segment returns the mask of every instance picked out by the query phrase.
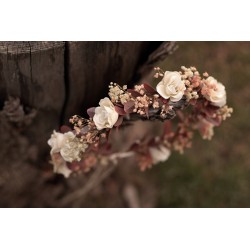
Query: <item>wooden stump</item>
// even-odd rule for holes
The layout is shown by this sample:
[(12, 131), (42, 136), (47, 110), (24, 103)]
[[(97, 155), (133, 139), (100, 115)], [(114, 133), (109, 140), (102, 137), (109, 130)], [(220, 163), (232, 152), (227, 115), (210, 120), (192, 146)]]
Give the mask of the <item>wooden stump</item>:
[(84, 177), (77, 177), (66, 180), (61, 176), (51, 173), (52, 166), (48, 164), (49, 158), (49, 149), (47, 142), (53, 129), (58, 129), (60, 125), (68, 121), (71, 115), (76, 114), (84, 115), (87, 108), (98, 104), (99, 99), (107, 95), (108, 85), (111, 81), (131, 85), (144, 77), (155, 63), (166, 56), (174, 50), (174, 43), (150, 42), (0, 42), (0, 141), (1, 145), (0, 156), (0, 191), (1, 197), (0, 206), (9, 207), (28, 207), (61, 206), (57, 201), (65, 195), (78, 188)]

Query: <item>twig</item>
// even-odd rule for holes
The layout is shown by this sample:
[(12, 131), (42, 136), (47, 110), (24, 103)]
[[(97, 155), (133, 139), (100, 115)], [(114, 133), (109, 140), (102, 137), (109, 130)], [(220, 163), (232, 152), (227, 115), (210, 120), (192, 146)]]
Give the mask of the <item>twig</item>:
[(59, 205), (63, 207), (64, 207), (71, 203), (80, 199), (81, 199), (81, 202), (85, 196), (94, 188), (100, 184), (103, 180), (111, 174), (116, 167), (116, 165), (112, 165), (114, 164), (107, 166), (98, 167), (87, 182), (80, 188), (69, 194), (65, 196), (59, 201)]
[(109, 165), (99, 166), (95, 171), (87, 182), (80, 188), (69, 194), (65, 196), (59, 201), (59, 205), (63, 207), (75, 201), (78, 202), (82, 202), (84, 198), (91, 190), (97, 186), (107, 177), (114, 171), (117, 166), (117, 161), (122, 158), (127, 158), (132, 156), (135, 154), (132, 152), (122, 152), (120, 153), (115, 153), (108, 157), (109, 161), (113, 162)]

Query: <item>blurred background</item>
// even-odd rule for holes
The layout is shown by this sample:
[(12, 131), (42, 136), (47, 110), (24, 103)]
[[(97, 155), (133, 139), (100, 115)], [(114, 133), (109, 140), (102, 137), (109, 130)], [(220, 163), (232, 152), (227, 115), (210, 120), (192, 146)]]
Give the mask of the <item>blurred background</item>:
[[(21, 102), (37, 108), (38, 115), (34, 118), (34, 122), (22, 131), (19, 123), (15, 124), (15, 129), (10, 128), (8, 123), (4, 124), (5, 115), (1, 112), (0, 129), (1, 134), (0, 167), (0, 207), (7, 207), (250, 207), (250, 159), (249, 155), (250, 137), (250, 124), (249, 120), (250, 108), (250, 42), (178, 42), (171, 48), (171, 52), (161, 63), (155, 62), (153, 55), (148, 62), (146, 57), (156, 49), (155, 56), (161, 54), (157, 50), (159, 43), (151, 43), (140, 45), (141, 50), (138, 63), (146, 62), (147, 67), (159, 66), (164, 70), (174, 71), (179, 70), (182, 65), (189, 66), (195, 66), (201, 74), (206, 71), (226, 86), (228, 105), (234, 109), (232, 117), (225, 121), (219, 128), (215, 128), (215, 135), (211, 141), (202, 140), (198, 133), (194, 138), (192, 148), (185, 151), (183, 155), (174, 152), (166, 162), (156, 165), (151, 169), (143, 172), (131, 161), (122, 161), (117, 168), (100, 183), (82, 196), (77, 195), (65, 203), (65, 198), (72, 193), (80, 191), (86, 180), (84, 176), (74, 176), (65, 180), (63, 176), (53, 174), (48, 155), (49, 148), (46, 142), (52, 130), (64, 122), (79, 109), (85, 110), (85, 105), (95, 105), (100, 98), (106, 95), (107, 87), (110, 81), (116, 81), (121, 84), (128, 83), (119, 81), (119, 65), (128, 70), (123, 72), (124, 76), (130, 75), (129, 63), (121, 64), (122, 60), (117, 54), (125, 55), (130, 45), (124, 43), (121, 51), (114, 44), (107, 49), (109, 42), (96, 44), (89, 42), (87, 51), (79, 52), (78, 44), (63, 44), (59, 42), (52, 45), (56, 47), (44, 59), (35, 51), (32, 59), (33, 67), (30, 71), (31, 59), (25, 57), (23, 52), (15, 59), (15, 54), (7, 56), (4, 54), (0, 56), (1, 62), (7, 62), (9, 66), (5, 70), (5, 63), (0, 64), (0, 80), (12, 79), (17, 84), (21, 83)], [(99, 60), (104, 62), (101, 52), (106, 51), (116, 58), (110, 67), (105, 69), (111, 76), (100, 89), (91, 83), (87, 92), (96, 93), (96, 101), (89, 94), (85, 97), (79, 89), (82, 79), (91, 79), (93, 72), (88, 70), (91, 65), (93, 70), (97, 69), (98, 61), (87, 61), (86, 69), (79, 68), (78, 60), (92, 55), (92, 51), (100, 55)], [(154, 134), (162, 124), (139, 123), (134, 128), (133, 133), (124, 132), (119, 135), (115, 134), (114, 139), (117, 144), (134, 140), (136, 136), (145, 132)], [(0, 82), (0, 104), (2, 108), (6, 99), (2, 90), (6, 88)], [(51, 78), (48, 72), (52, 66), (54, 79), (48, 85), (46, 80)], [(71, 75), (63, 72), (65, 68), (69, 67), (69, 72), (77, 72), (71, 80)], [(21, 74), (17, 77), (11, 73), (11, 67)], [(64, 89), (57, 88), (57, 83), (65, 82)], [(29, 86), (34, 86), (37, 95), (33, 96)], [(29, 118), (32, 120), (33, 111), (26, 110)], [(9, 85), (8, 90), (15, 93), (16, 88)], [(132, 54), (138, 52), (137, 47), (133, 45)], [(46, 98), (42, 96), (44, 86), (48, 86), (45, 92)], [(66, 66), (59, 66), (63, 60), (67, 62)], [(64, 101), (64, 91), (70, 95)], [(7, 77), (1, 72), (6, 72), (14, 79)], [(72, 82), (75, 92), (71, 88), (67, 82)], [(136, 84), (136, 76), (129, 84)], [(128, 63), (131, 59), (129, 54), (126, 59)], [(115, 67), (118, 73), (112, 73)], [(75, 67), (71, 58), (76, 62)], [(50, 46), (46, 42), (43, 46)], [(25, 102), (27, 95), (29, 99)], [(34, 45), (35, 50), (39, 49)]]
[(234, 110), (232, 117), (223, 123), (221, 127), (215, 129), (215, 135), (211, 141), (202, 140), (200, 136), (196, 135), (193, 141), (193, 147), (183, 154), (173, 153), (166, 162), (157, 165), (145, 172), (141, 172), (136, 168), (125, 176), (117, 171), (106, 180), (103, 185), (95, 190), (96, 194), (92, 193), (90, 206), (121, 207), (129, 205), (124, 200), (124, 185), (128, 185), (126, 189), (133, 189), (130, 185), (135, 187), (140, 206), (148, 207), (250, 207), (250, 120), (250, 42), (178, 42), (178, 49), (160, 65), (164, 70), (178, 70), (182, 65), (189, 66), (196, 66), (199, 72), (207, 72), (225, 85), (227, 92), (227, 102)]

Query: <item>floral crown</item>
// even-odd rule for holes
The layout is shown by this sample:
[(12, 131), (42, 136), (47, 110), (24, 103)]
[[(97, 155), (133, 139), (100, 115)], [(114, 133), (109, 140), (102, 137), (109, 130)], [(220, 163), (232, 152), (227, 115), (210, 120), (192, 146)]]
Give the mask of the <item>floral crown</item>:
[[(63, 125), (60, 132), (54, 131), (47, 143), (52, 147), (50, 152), (54, 168), (54, 172), (63, 174), (66, 178), (73, 172), (87, 172), (93, 168), (104, 164), (116, 164), (119, 159), (127, 157), (135, 157), (141, 170), (144, 170), (161, 161), (167, 160), (173, 150), (183, 153), (184, 149), (191, 147), (191, 143), (194, 131), (198, 129), (203, 139), (210, 140), (214, 134), (213, 128), (220, 125), (222, 121), (231, 116), (233, 110), (226, 105), (226, 95), (225, 86), (207, 73), (201, 75), (195, 67), (187, 68), (183, 66), (179, 72), (162, 71), (159, 67), (154, 68), (155, 72), (154, 78), (161, 78), (155, 89), (148, 84), (135, 85), (133, 89), (128, 89), (126, 85), (120, 86), (115, 83), (110, 83), (109, 88), (109, 97), (100, 100), (98, 107), (87, 109), (88, 119), (75, 115), (69, 120), (73, 127), (73, 129)], [(159, 120), (164, 122), (164, 129), (161, 136), (153, 137), (145, 141), (136, 141), (124, 152), (113, 152), (109, 142), (109, 135), (112, 130), (132, 123), (137, 120)], [(171, 119), (175, 118), (178, 122), (173, 126)]]

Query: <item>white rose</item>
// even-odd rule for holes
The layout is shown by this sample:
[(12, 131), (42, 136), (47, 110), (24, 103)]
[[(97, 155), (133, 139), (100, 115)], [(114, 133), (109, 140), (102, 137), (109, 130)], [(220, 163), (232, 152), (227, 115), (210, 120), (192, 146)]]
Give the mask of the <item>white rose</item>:
[(171, 151), (167, 148), (164, 146), (162, 145), (158, 147), (151, 147), (149, 148), (150, 154), (152, 158), (153, 164), (155, 164), (159, 162), (163, 162), (167, 160), (169, 157), (171, 153)]
[(107, 98), (101, 99), (99, 103), (100, 107), (95, 108), (95, 114), (93, 118), (93, 120), (98, 130), (100, 130), (106, 128), (112, 128), (115, 123), (117, 122), (119, 114), (115, 111), (115, 108), (113, 104), (110, 100), (110, 99), (106, 97)]
[(167, 99), (171, 98), (169, 99), (173, 102), (176, 102), (180, 100), (183, 97), (185, 89), (186, 89), (184, 82), (182, 81), (180, 73), (176, 72), (172, 72), (166, 71), (163, 78), (161, 82), (159, 82), (156, 88), (157, 92), (164, 98)]
[[(65, 134), (54, 131), (53, 130), (53, 134), (52, 134), (50, 139), (48, 141), (49, 146), (51, 146), (51, 150), (50, 152), (51, 154), (60, 152), (60, 151), (63, 146), (65, 142)], [(71, 133), (73, 132), (69, 132), (67, 133)]]
[(203, 87), (202, 92), (205, 98), (210, 101), (212, 105), (219, 107), (221, 107), (225, 105), (226, 103), (226, 95), (225, 86), (217, 81), (216, 79), (210, 76), (210, 77), (207, 78), (204, 86)]
[(78, 139), (73, 132), (62, 133), (56, 132), (54, 131), (51, 137), (48, 141), (48, 143), (51, 147), (50, 155), (51, 154), (52, 155), (56, 153), (60, 153), (64, 160), (70, 162), (74, 161), (75, 160), (79, 161), (80, 159), (80, 153), (85, 151), (87, 147), (87, 144), (85, 144)]

